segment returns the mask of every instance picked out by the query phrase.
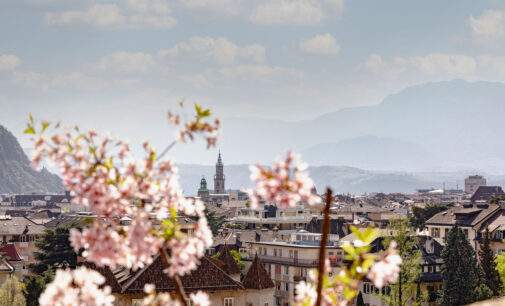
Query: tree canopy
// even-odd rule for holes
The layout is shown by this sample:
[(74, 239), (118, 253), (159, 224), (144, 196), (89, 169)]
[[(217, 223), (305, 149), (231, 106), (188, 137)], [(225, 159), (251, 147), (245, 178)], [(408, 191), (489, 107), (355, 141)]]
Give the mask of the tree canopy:
[(412, 214), (410, 217), (410, 222), (412, 227), (422, 230), (425, 226), (425, 222), (432, 217), (438, 213), (446, 210), (454, 204), (450, 204), (428, 204), (423, 208), (415, 206), (412, 207)]
[[(409, 305), (416, 296), (417, 282), (422, 273), (421, 267), (422, 265), (422, 254), (418, 247), (419, 242), (416, 233), (415, 228), (411, 227), (408, 220), (391, 220), (388, 230), (394, 235), (385, 237), (382, 245), (387, 249), (392, 241), (397, 242), (399, 254), (402, 259), (401, 270), (397, 282), (389, 285), (391, 288), (391, 294), (381, 296), (389, 305)], [(425, 299), (420, 296), (418, 298), (422, 300)]]
[(480, 249), (478, 253), (479, 255), (480, 265), (484, 274), (483, 277), (484, 282), (491, 291), (493, 296), (498, 296), (503, 289), (503, 285), (501, 281), (500, 276), (496, 268), (495, 256), (490, 246), (489, 235), (489, 231), (486, 227), (486, 230), (483, 235), (482, 241), (480, 244)]
[(34, 257), (39, 262), (29, 265), (30, 272), (41, 275), (49, 268), (69, 268), (74, 269), (77, 264), (77, 255), (70, 243), (69, 236), (69, 230), (73, 227), (80, 227), (75, 224), (53, 228), (47, 228), (42, 236), (36, 241), (35, 244), (39, 250), (34, 252)]
[(489, 290), (485, 284), (481, 284), (481, 275), (483, 274), (478, 264), (475, 252), (465, 235), (456, 222), (449, 232), (447, 238), (444, 248), (441, 255), (443, 262), (441, 269), (441, 273), (443, 280), (442, 289), (440, 293), (438, 303), (443, 306), (464, 305), (486, 297), (488, 296)]

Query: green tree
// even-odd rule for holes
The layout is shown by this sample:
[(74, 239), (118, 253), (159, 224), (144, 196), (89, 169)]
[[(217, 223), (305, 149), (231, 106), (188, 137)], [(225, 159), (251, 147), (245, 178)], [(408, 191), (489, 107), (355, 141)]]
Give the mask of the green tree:
[(504, 201), (505, 200), (505, 196), (501, 195), (498, 197), (494, 196), (490, 196), (489, 203), (490, 204), (499, 204), (500, 201)]
[(42, 276), (36, 274), (25, 276), (23, 280), (24, 286), (23, 290), (23, 294), (27, 302), (26, 305), (31, 306), (39, 306), (38, 300), (41, 294), (45, 289), (47, 284), (51, 283), (54, 279), (54, 273), (52, 269), (49, 269), (44, 272)]
[(500, 276), (501, 282), (502, 280), (502, 288), (505, 288), (505, 252), (501, 252), (503, 253), (496, 255), (495, 260), (496, 265), (496, 269), (498, 272)]
[(38, 263), (28, 265), (30, 270), (30, 271), (36, 274), (42, 275), (50, 266), (52, 269), (59, 268), (69, 268), (74, 269), (77, 264), (77, 255), (70, 243), (69, 238), (69, 232), (70, 228), (81, 228), (75, 224), (53, 228), (47, 228), (44, 234), (39, 238), (35, 244), (39, 250), (34, 252), (34, 256)]
[(362, 293), (360, 290), (359, 293), (357, 297), (356, 306), (365, 306), (365, 304), (363, 298)]
[(21, 306), (26, 305), (26, 301), (23, 292), (23, 284), (19, 282), (16, 276), (13, 276), (5, 281), (0, 288), (0, 306)]
[(496, 268), (495, 256), (493, 252), (490, 247), (489, 235), (489, 231), (486, 227), (486, 231), (484, 232), (482, 241), (480, 245), (479, 255), (480, 265), (482, 269), (483, 273), (483, 280), (487, 286), (492, 292), (492, 296), (498, 296), (503, 289), (503, 285), (499, 274)]
[[(234, 259), (241, 271), (245, 268), (245, 265), (241, 259), (241, 255), (235, 250), (231, 250), (230, 253)], [(216, 254), (211, 257), (218, 259), (217, 258), (219, 257), (220, 253), (221, 252), (217, 252)]]
[(241, 259), (241, 255), (235, 250), (231, 250), (230, 253), (233, 257), (239, 267), (241, 271), (245, 268), (245, 264), (243, 263)]
[(443, 285), (439, 297), (438, 304), (444, 306), (461, 305), (470, 303), (476, 300), (476, 296), (482, 292), (482, 288), (475, 290), (480, 292), (474, 293), (474, 288), (478, 288), (480, 279), (479, 274), (480, 273), (475, 252), (462, 230), (461, 230), (456, 222), (449, 232), (447, 236), (446, 244), (441, 254), (443, 261), (441, 269), (441, 273), (443, 280)]
[(415, 206), (412, 207), (412, 213), (410, 217), (410, 222), (412, 227), (422, 230), (425, 226), (425, 222), (432, 217), (438, 213), (444, 211), (453, 206), (452, 202), (451, 204), (428, 204), (423, 208)]
[(206, 207), (205, 211), (205, 215), (207, 219), (208, 224), (214, 236), (217, 236), (222, 229), (226, 221), (226, 216), (216, 216), (215, 212), (213, 212), (209, 211)]
[(411, 227), (408, 220), (391, 220), (387, 230), (392, 232), (392, 235), (384, 238), (383, 245), (387, 249), (392, 241), (395, 241), (398, 245), (397, 249), (402, 259), (401, 270), (397, 282), (389, 285), (391, 288), (391, 295), (381, 295), (381, 298), (391, 305), (410, 305), (411, 301), (416, 297), (416, 293), (417, 281), (421, 275), (422, 254), (418, 247), (419, 242), (415, 232), (415, 228)]

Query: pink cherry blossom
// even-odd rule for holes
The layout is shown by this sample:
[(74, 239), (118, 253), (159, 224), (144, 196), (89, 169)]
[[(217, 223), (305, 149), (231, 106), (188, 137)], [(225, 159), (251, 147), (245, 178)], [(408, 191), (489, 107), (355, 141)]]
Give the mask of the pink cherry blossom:
[[(35, 136), (35, 152), (33, 162), (36, 167), (42, 156), (58, 165), (62, 176), (63, 185), (74, 195), (73, 203), (87, 207), (92, 214), (96, 216), (92, 225), (81, 230), (72, 229), (70, 235), (72, 246), (77, 250), (83, 249), (83, 257), (99, 266), (109, 266), (113, 268), (118, 265), (136, 269), (150, 263), (163, 245), (174, 248), (170, 259), (174, 264), (168, 269), (171, 276), (176, 274), (183, 275), (189, 273), (196, 268), (207, 247), (212, 244), (212, 236), (204, 215), (204, 206), (202, 202), (185, 198), (178, 182), (178, 170), (171, 158), (157, 162), (155, 149), (146, 142), (142, 143), (146, 157), (138, 159), (134, 158), (128, 145), (111, 137), (99, 138), (96, 132), (92, 131), (81, 133), (78, 129), (74, 128), (48, 138), (41, 133)], [(168, 219), (175, 223), (174, 213), (197, 217), (200, 221), (196, 225), (193, 237), (179, 232), (169, 237), (160, 232), (159, 224)], [(122, 216), (131, 217), (131, 222), (126, 225), (119, 223)]]
[(209, 296), (205, 293), (201, 291), (197, 291), (196, 293), (192, 293), (190, 294), (190, 298), (194, 305), (197, 306), (210, 306), (211, 304), (210, 299), (209, 301)]
[(278, 161), (269, 168), (265, 168), (259, 165), (249, 167), (251, 172), (251, 180), (256, 184), (256, 188), (247, 190), (250, 200), (251, 208), (256, 209), (260, 200), (264, 200), (272, 203), (280, 207), (294, 207), (300, 202), (304, 202), (310, 205), (315, 205), (321, 203), (321, 198), (317, 195), (313, 194), (312, 191), (314, 184), (306, 171), (307, 165), (302, 162), (299, 154), (288, 152), (286, 159), (283, 161)]
[(372, 265), (367, 275), (367, 277), (371, 279), (376, 287), (381, 288), (388, 283), (395, 283), (397, 280), (401, 269), (402, 259), (394, 250), (397, 244), (393, 241), (390, 245), (390, 248), (386, 252), (386, 256), (381, 260)]
[(56, 306), (79, 305), (95, 305), (100, 306), (113, 305), (114, 298), (111, 294), (111, 288), (107, 286), (99, 288), (105, 282), (105, 278), (99, 273), (93, 270), (88, 269), (83, 266), (74, 270), (57, 270), (54, 281), (48, 285), (46, 289), (39, 299), (40, 306)]

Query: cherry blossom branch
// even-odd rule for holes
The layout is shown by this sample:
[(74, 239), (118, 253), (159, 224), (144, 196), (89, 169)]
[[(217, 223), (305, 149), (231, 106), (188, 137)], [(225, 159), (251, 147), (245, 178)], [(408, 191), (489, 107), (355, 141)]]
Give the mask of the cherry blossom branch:
[[(187, 301), (186, 295), (182, 286), (181, 281), (178, 275), (174, 275), (171, 279), (174, 284), (176, 288), (176, 294), (178, 298), (184, 306), (188, 306), (186, 301)], [(160, 250), (161, 257), (164, 264), (167, 269), (170, 267), (169, 258), (169, 257), (165, 248), (166, 247), (162, 247)]]
[(326, 195), (326, 201), (324, 209), (324, 215), (321, 241), (319, 254), (318, 271), (317, 297), (316, 304), (318, 306), (322, 305), (322, 297), (323, 281), (325, 272), (326, 246), (328, 238), (328, 235), (330, 227), (330, 222), (329, 218), (330, 208), (332, 201), (332, 190), (329, 188), (327, 188)]
[(173, 147), (174, 147), (177, 142), (178, 141), (172, 141), (158, 156), (156, 159), (156, 161), (158, 161), (162, 159), (164, 155), (166, 155), (167, 152)]

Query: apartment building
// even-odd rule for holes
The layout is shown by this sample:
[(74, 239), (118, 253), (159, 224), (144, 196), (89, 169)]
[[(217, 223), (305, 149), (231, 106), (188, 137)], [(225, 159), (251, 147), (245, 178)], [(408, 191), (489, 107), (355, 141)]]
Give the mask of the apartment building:
[(281, 209), (271, 205), (265, 205), (263, 209), (255, 210), (248, 208), (239, 208), (237, 212), (237, 216), (231, 219), (231, 222), (238, 224), (243, 224), (247, 229), (265, 228), (272, 229), (276, 227), (280, 230), (292, 230), (301, 228), (305, 228), (308, 223), (312, 220), (312, 210), (302, 205), (297, 205), (296, 207), (288, 208), (283, 208)]
[[(319, 241), (297, 241), (293, 242), (251, 242), (250, 259), (257, 255), (263, 263), (275, 286), (274, 294), (276, 306), (290, 306), (294, 300), (295, 296), (295, 287), (297, 283), (303, 280), (307, 280), (308, 272), (312, 269), (317, 269), (318, 265), (319, 245)], [(334, 268), (332, 274), (336, 273), (339, 265), (343, 259), (344, 252), (339, 246), (334, 243), (329, 243), (327, 247), (327, 257)]]
[(460, 227), (463, 231), (471, 244), (476, 250), (478, 248), (479, 234), (482, 230), (484, 225), (494, 214), (498, 213), (501, 209), (499, 205), (491, 204), (466, 204), (464, 205), (450, 208), (447, 210), (439, 213), (426, 221), (425, 226), (426, 228), (424, 232), (425, 234), (430, 236), (443, 246), (447, 236), (454, 223), (457, 222)]
[(477, 189), (478, 187), (482, 186), (486, 186), (487, 183), (485, 178), (479, 175), (471, 175), (464, 180), (465, 188), (465, 193), (469, 194), (473, 194)]

